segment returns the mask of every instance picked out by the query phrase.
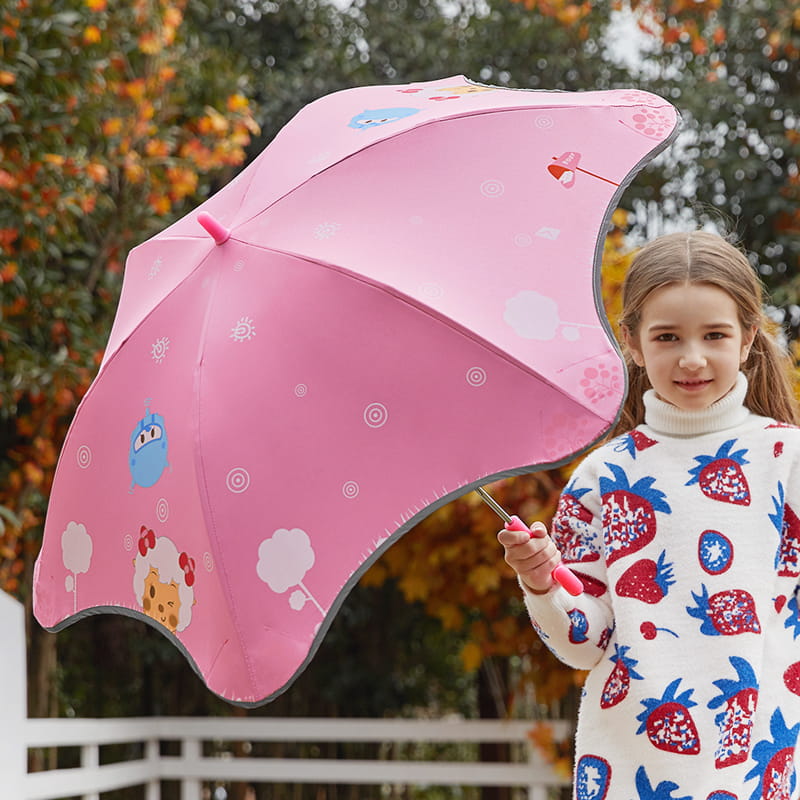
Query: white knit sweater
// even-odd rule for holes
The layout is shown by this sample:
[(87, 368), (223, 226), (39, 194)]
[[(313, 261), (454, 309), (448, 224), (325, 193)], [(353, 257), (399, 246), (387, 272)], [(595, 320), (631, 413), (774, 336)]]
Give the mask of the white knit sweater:
[(590, 453), (564, 490), (552, 531), (566, 562), (584, 579), (587, 591), (575, 599), (558, 586), (545, 595), (525, 594), (527, 608), (544, 642), (568, 665), (590, 671), (585, 685), (576, 739), (575, 799), (584, 800), (796, 800), (800, 795), (796, 764), (800, 726), (800, 612), (798, 608), (800, 550), (800, 430), (751, 413), (743, 406), (747, 382), (741, 374), (733, 391), (704, 412), (684, 412), (659, 400), (652, 391), (645, 394), (646, 424)]

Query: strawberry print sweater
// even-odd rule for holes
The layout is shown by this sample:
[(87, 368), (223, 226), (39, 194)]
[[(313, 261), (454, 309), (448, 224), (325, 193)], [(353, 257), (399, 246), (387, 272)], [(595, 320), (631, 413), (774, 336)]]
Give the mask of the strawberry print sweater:
[(797, 800), (800, 796), (798, 736), (800, 732), (800, 430), (751, 413), (743, 404), (748, 385), (741, 374), (733, 390), (708, 410), (688, 413), (663, 402), (651, 391), (645, 395), (646, 424), (597, 448), (583, 461), (564, 490), (551, 532), (567, 564), (584, 580), (585, 593), (576, 599), (557, 586), (545, 595), (524, 594), (533, 623), (546, 645), (569, 666), (588, 671), (577, 729), (574, 800)]

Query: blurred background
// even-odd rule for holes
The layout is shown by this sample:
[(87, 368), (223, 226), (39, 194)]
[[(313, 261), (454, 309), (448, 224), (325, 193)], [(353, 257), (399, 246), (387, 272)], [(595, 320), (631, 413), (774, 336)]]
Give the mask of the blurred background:
[[(603, 269), (605, 307), (614, 323), (621, 279), (637, 244), (664, 231), (705, 226), (729, 235), (745, 247), (766, 285), (775, 331), (795, 355), (800, 316), (800, 116), (800, 7), (795, 0), (312, 0), (3, 0), (0, 13), (0, 587), (30, 606), (31, 579), (55, 465), (68, 424), (99, 366), (119, 294), (128, 250), (181, 216), (234, 177), (302, 106), (328, 92), (369, 83), (404, 83), (460, 75), (482, 83), (518, 88), (574, 91), (630, 87), (658, 93), (679, 108), (684, 124), (679, 139), (640, 174), (623, 196), (606, 241)], [(582, 676), (560, 665), (536, 639), (495, 539), (499, 520), (472, 494), (437, 511), (390, 549), (351, 592), (311, 665), (284, 696), (257, 710), (234, 709), (208, 692), (175, 647), (149, 625), (121, 616), (93, 616), (54, 636), (29, 622), (29, 716), (230, 715), (574, 718)], [(493, 490), (498, 500), (526, 520), (548, 520), (571, 468), (501, 481)], [(535, 745), (568, 774), (571, 754), (541, 730)], [(256, 797), (247, 787), (231, 787), (229, 797)], [(497, 419), (498, 435), (515, 436)]]

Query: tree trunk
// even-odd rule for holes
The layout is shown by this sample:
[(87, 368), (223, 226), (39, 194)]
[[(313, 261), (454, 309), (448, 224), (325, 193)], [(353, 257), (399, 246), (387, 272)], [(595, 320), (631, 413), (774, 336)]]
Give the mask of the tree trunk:
[[(28, 647), (27, 670), (27, 696), (28, 716), (34, 718), (58, 717), (57, 695), (55, 689), (55, 677), (57, 661), (56, 635), (43, 630), (34, 619), (29, 608), (26, 616)], [(44, 750), (32, 750), (29, 759), (29, 769), (34, 772), (57, 767), (57, 752), (55, 748)]]
[[(501, 719), (507, 717), (507, 711), (503, 688), (506, 682), (507, 664), (505, 660), (490, 659), (483, 662), (478, 675), (478, 706), (480, 719)], [(510, 743), (498, 742), (480, 743), (479, 754), (481, 762), (508, 762), (510, 758)], [(482, 787), (481, 800), (511, 800), (511, 787)]]

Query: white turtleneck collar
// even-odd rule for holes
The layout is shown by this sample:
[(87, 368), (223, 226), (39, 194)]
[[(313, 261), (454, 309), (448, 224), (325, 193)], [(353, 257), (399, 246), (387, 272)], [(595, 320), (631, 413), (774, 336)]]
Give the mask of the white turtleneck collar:
[(744, 403), (748, 387), (747, 377), (741, 371), (734, 386), (729, 393), (707, 408), (699, 411), (690, 411), (681, 409), (660, 399), (652, 388), (643, 395), (645, 410), (645, 424), (656, 432), (674, 436), (692, 436), (724, 430), (740, 424), (746, 420), (750, 413)]

